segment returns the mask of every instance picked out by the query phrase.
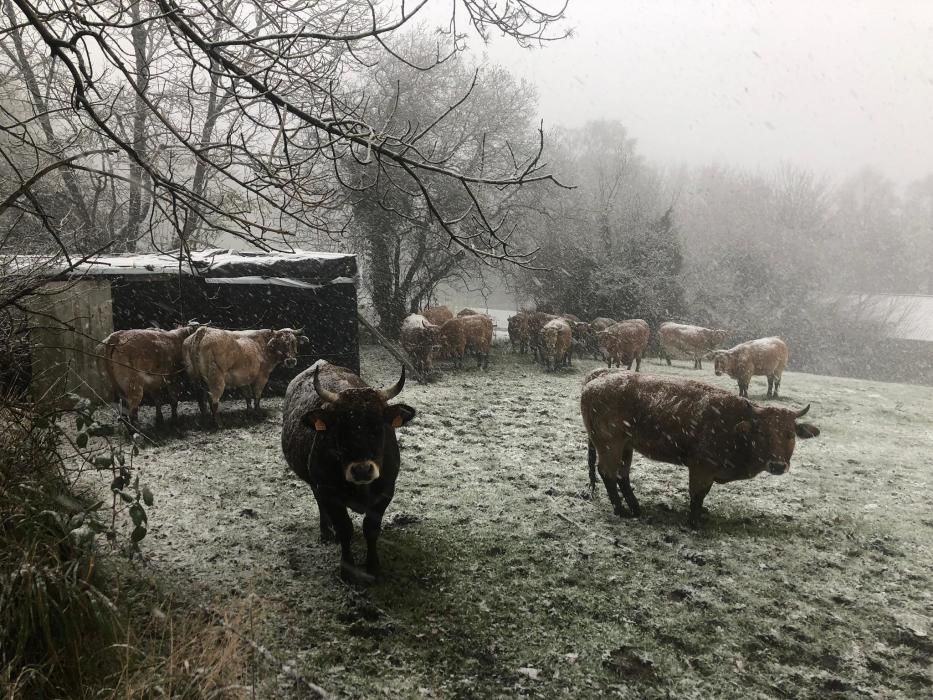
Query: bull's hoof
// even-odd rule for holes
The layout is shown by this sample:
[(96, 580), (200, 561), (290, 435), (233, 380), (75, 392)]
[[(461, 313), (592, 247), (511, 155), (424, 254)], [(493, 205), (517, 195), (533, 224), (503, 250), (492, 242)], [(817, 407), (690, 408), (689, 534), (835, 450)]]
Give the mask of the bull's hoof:
[(376, 577), (351, 563), (342, 560), (340, 567), (340, 573), (341, 579), (347, 583), (361, 585), (370, 585), (376, 582)]

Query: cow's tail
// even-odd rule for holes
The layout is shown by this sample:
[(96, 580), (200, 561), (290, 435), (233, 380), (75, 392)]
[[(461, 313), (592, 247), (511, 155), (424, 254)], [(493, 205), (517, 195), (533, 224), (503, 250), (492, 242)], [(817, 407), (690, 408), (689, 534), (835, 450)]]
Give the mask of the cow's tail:
[(200, 372), (196, 364), (196, 358), (199, 356), (201, 343), (207, 331), (207, 326), (200, 326), (190, 337), (190, 345), (183, 344), (183, 362), (188, 378), (195, 382), (199, 379)]
[(589, 472), (590, 494), (591, 499), (595, 498), (596, 492), (596, 473), (597, 457), (596, 450), (591, 440), (588, 440), (588, 466)]

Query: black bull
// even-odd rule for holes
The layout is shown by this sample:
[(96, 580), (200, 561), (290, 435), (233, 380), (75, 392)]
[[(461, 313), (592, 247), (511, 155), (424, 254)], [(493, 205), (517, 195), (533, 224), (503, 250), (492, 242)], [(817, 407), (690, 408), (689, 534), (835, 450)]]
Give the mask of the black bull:
[[(311, 487), (320, 513), (320, 536), (322, 542), (337, 540), (341, 546), (341, 573), (346, 578), (371, 582), (378, 573), (377, 543), (383, 516), (393, 497), (400, 464), (400, 456), (395, 430), (414, 418), (415, 409), (403, 404), (387, 404), (403, 389), (405, 378), (404, 368), (398, 382), (388, 390), (373, 389), (350, 370), (320, 361), (291, 380), (286, 392), (283, 415), (282, 449), (290, 468)], [(367, 545), (365, 573), (355, 567), (351, 549), (352, 523), (347, 508), (364, 515), (363, 530)]]

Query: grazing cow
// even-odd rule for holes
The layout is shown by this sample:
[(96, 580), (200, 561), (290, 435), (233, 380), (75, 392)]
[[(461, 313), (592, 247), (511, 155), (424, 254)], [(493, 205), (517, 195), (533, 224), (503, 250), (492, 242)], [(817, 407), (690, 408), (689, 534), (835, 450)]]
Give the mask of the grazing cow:
[(494, 326), (493, 320), (490, 316), (483, 314), (474, 314), (460, 317), (465, 339), (465, 351), (474, 355), (478, 363), (478, 368), (488, 369), (488, 361), (493, 338)]
[(114, 399), (126, 401), (129, 421), (135, 427), (138, 423), (138, 411), (144, 397), (154, 402), (156, 409), (156, 423), (160, 425), (164, 421), (161, 406), (162, 402), (170, 405), (172, 420), (177, 423), (177, 409), (179, 392), (184, 382), (184, 367), (182, 353), (183, 341), (198, 329), (198, 325), (194, 324), (168, 331), (157, 329), (137, 329), (114, 331), (97, 346), (96, 354), (99, 370), (109, 381)]
[[(390, 389), (380, 390), (371, 387), (352, 371), (321, 360), (295, 377), (287, 388), (283, 411), (282, 448), (289, 467), (311, 487), (319, 512), (321, 542), (333, 541), (335, 536), (341, 547), (340, 573), (346, 579), (368, 582), (375, 580), (379, 567), (377, 544), (383, 516), (393, 497), (400, 464), (400, 456), (395, 430), (415, 417), (415, 410), (404, 404), (388, 404), (404, 387), (405, 373), (403, 366), (399, 381)], [(351, 549), (353, 527), (347, 508), (364, 515), (363, 530), (367, 545), (365, 573), (355, 567)]]
[(693, 357), (694, 362), (694, 369), (702, 369), (702, 358), (722, 343), (728, 335), (729, 331), (721, 329), (714, 330), (701, 327), (670, 322), (661, 323), (658, 332), (662, 356), (666, 359), (667, 364), (671, 366), (671, 359), (673, 355)]
[(797, 437), (804, 439), (820, 435), (818, 427), (795, 421), (807, 413), (809, 406), (799, 411), (774, 407), (759, 407), (731, 393), (704, 383), (679, 377), (638, 374), (624, 370), (599, 369), (587, 375), (581, 397), (581, 413), (589, 438), (589, 461), (591, 489), (595, 488), (596, 465), (616, 515), (625, 515), (618, 493), (619, 487), (632, 516), (639, 516), (640, 509), (629, 482), (633, 450), (653, 460), (686, 466), (689, 470), (690, 526), (699, 527), (703, 501), (713, 484), (750, 478), (765, 470), (773, 474), (782, 474), (788, 470)]
[[(248, 387), (251, 394), (254, 412), (259, 414), (261, 395), (273, 369), (281, 363), (290, 369), (296, 366), (298, 345), (309, 342), (300, 329), (294, 330), (290, 328), (234, 331), (202, 327), (184, 340), (183, 347), (184, 366), (188, 376), (195, 385), (205, 388), (214, 425), (218, 425), (219, 402), (226, 388)], [(207, 415), (203, 392), (198, 391), (198, 402), (202, 417)], [(251, 409), (249, 392), (247, 398), (247, 410)]]
[(528, 340), (530, 349), (534, 357), (535, 361), (540, 361), (540, 346), (541, 336), (540, 332), (544, 325), (550, 321), (559, 318), (555, 315), (537, 311), (528, 314), (527, 318)]
[(475, 315), (479, 315), (479, 312), (469, 308), (464, 308), (457, 313), (457, 317), (462, 317)]
[(727, 350), (713, 352), (715, 375), (720, 376), (724, 373), (737, 380), (740, 396), (748, 397), (748, 387), (752, 376), (766, 376), (768, 381), (767, 398), (777, 398), (783, 372), (786, 367), (788, 359), (788, 350), (786, 345), (779, 337), (769, 337), (745, 342)]
[(424, 309), (421, 313), (422, 316), (427, 319), (429, 323), (439, 326), (443, 324), (446, 321), (454, 317), (452, 311), (446, 306), (432, 306)]
[(425, 377), (433, 370), (433, 354), (439, 343), (439, 330), (438, 326), (431, 324), (423, 315), (411, 314), (404, 319), (401, 326), (400, 339), (402, 347), (410, 356), (418, 373)]
[(541, 330), (540, 351), (546, 370), (556, 370), (565, 363), (566, 357), (571, 348), (572, 336), (572, 330), (569, 322), (562, 318), (556, 318), (547, 322)]
[(517, 352), (521, 354), (525, 354), (528, 347), (528, 314), (524, 312), (519, 312), (512, 316), (508, 317), (508, 331), (511, 347), (513, 353)]
[(618, 368), (624, 364), (628, 370), (635, 363), (636, 371), (640, 371), (640, 364), (648, 344), (650, 333), (648, 323), (641, 319), (630, 319), (618, 322), (597, 333), (597, 347), (606, 359), (610, 368), (614, 362)]

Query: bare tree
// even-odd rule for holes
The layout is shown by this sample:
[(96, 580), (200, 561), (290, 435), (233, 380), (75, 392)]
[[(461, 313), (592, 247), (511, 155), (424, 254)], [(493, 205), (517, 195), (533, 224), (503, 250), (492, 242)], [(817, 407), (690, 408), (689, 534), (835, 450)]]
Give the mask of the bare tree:
[[(287, 247), (299, 231), (340, 232), (347, 222), (339, 216), (347, 161), (353, 161), (354, 189), (363, 190), (387, 182), (401, 195), (417, 200), (449, 242), (477, 258), (524, 259), (509, 244), (510, 221), (485, 210), (487, 193), (550, 179), (537, 150), (521, 160), (493, 163), (481, 149), (472, 162), (454, 161), (433, 149), (433, 135), (443, 119), (457, 119), (458, 104), (450, 104), (436, 123), (387, 125), (374, 118), (370, 97), (360, 90), (365, 73), (389, 57), (431, 72), (464, 47), (465, 31), (502, 33), (525, 45), (560, 38), (564, 4), (547, 12), (524, 0), (447, 2), (450, 12), (433, 58), (424, 64), (408, 57), (396, 37), (420, 16), (427, 3), (355, 2), (344, 0), (310, 0), (246, 3), (233, 0), (179, 4), (174, 0), (87, 0), (78, 11), (67, 0), (4, 0), (3, 45), (10, 65), (23, 75), (30, 97), (26, 114), (5, 109), (0, 130), (36, 154), (29, 168), (14, 163), (14, 187), (7, 186), (0, 209), (41, 219), (51, 239), (59, 241), (62, 226), (33, 194), (41, 181), (59, 177), (70, 201), (66, 229), (111, 240), (135, 240), (144, 229), (153, 245), (188, 246), (199, 230), (232, 235), (261, 248)], [(123, 222), (118, 233), (94, 218), (89, 200), (111, 198)], [(45, 88), (29, 69), (42, 54)], [(438, 195), (451, 188), (459, 193), (453, 200)]]

